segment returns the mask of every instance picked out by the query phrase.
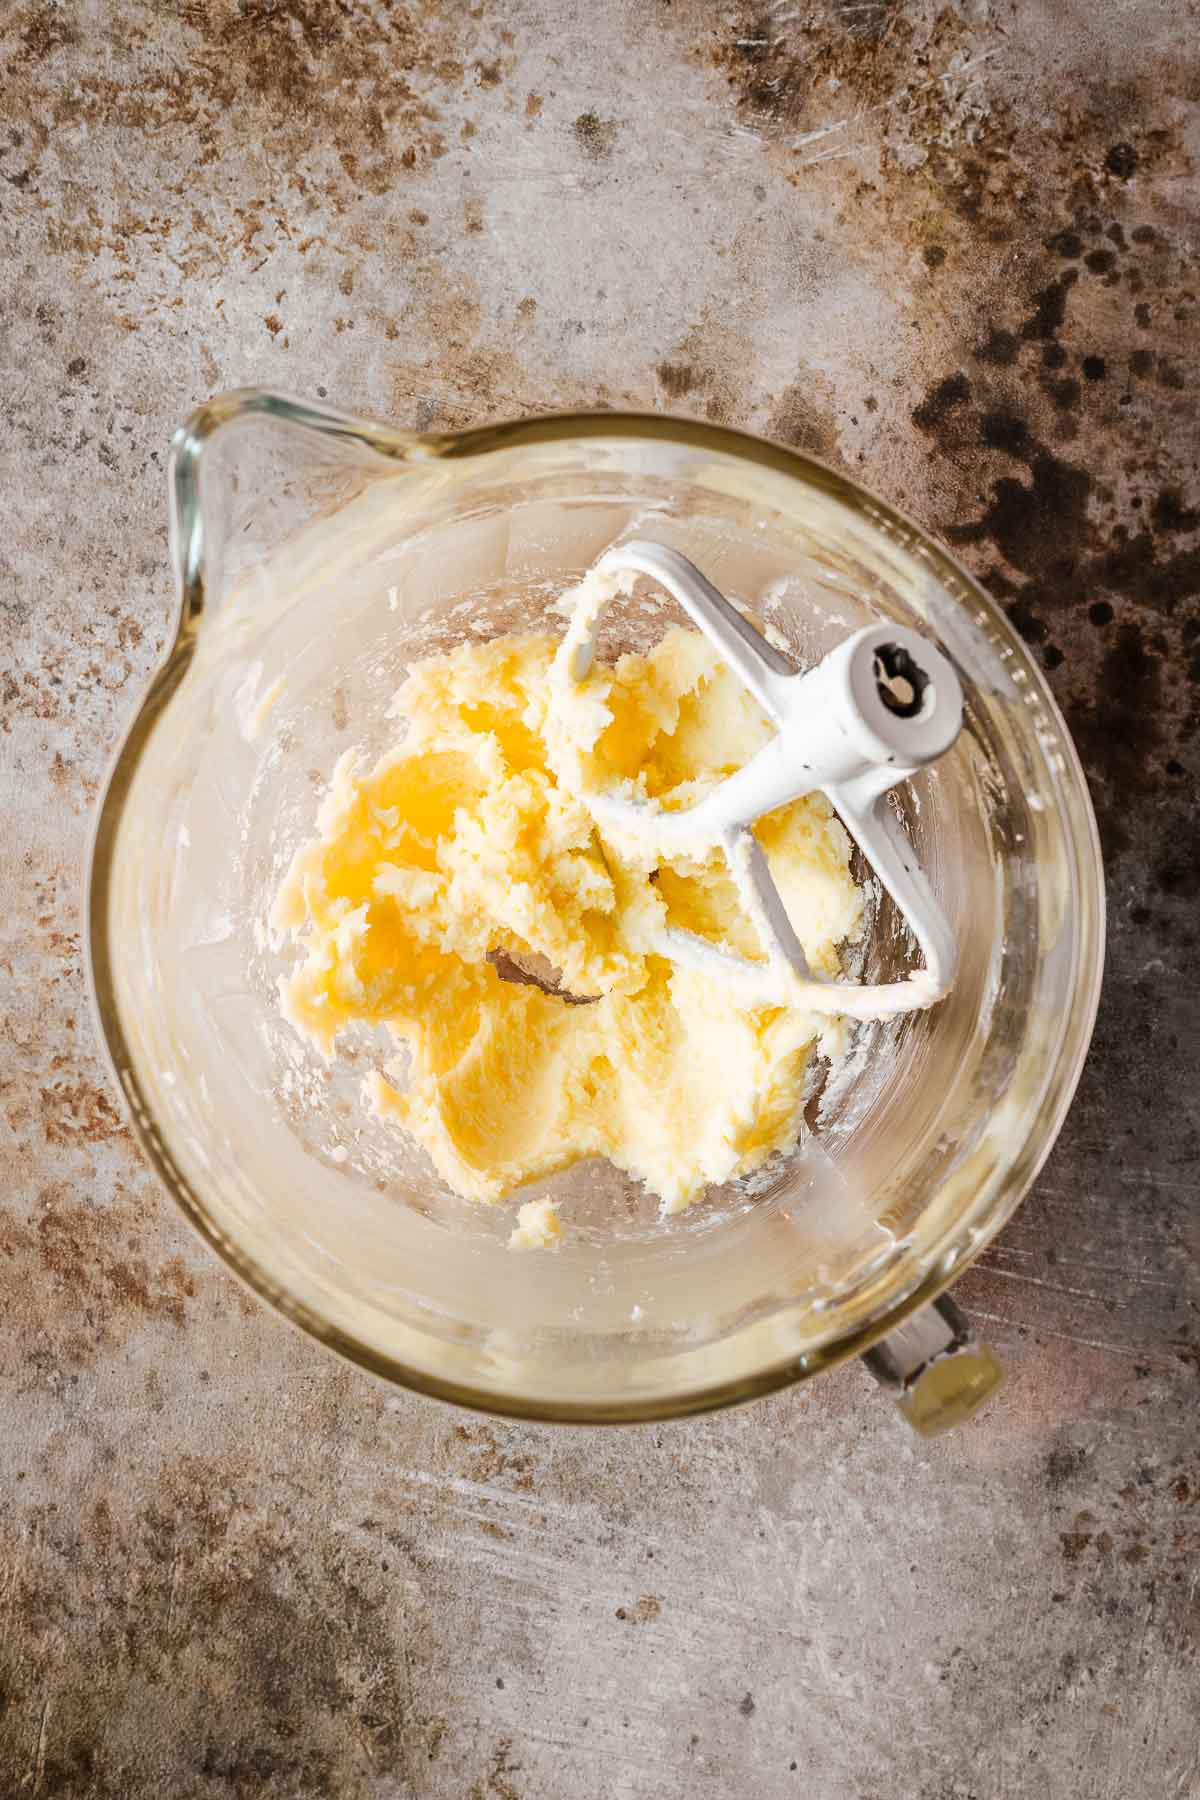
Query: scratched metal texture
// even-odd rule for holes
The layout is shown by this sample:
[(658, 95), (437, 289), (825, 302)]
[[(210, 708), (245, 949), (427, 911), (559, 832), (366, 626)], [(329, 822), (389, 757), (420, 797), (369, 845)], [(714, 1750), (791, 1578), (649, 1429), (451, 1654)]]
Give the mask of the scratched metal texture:
[[(1191, 0), (990, 0), (724, 5), (705, 0), (511, 0), (503, 7), (354, 0), (10, 0), (0, 11), (0, 343), (5, 377), (0, 565), (0, 1795), (196, 1799), (247, 1795), (496, 1800), (818, 1795), (821, 1800), (1194, 1800), (1200, 1793), (1200, 1190), (1197, 1171), (1197, 680), (1200, 676), (1197, 259), (1200, 21)], [(273, 383), (407, 423), (451, 424), (577, 403), (660, 407), (760, 429), (858, 473), (958, 548), (1038, 651), (1087, 761), (1110, 863), (1111, 963), (1094, 1051), (1064, 1137), (1025, 1209), (959, 1289), (1010, 1365), (1009, 1387), (983, 1420), (930, 1448), (909, 1439), (857, 1367), (750, 1409), (672, 1427), (593, 1435), (488, 1423), (386, 1390), (332, 1360), (247, 1298), (193, 1241), (140, 1162), (108, 1091), (86, 1016), (79, 924), (81, 858), (100, 773), (161, 646), (169, 610), (162, 461), (170, 428), (202, 396), (242, 382)]]

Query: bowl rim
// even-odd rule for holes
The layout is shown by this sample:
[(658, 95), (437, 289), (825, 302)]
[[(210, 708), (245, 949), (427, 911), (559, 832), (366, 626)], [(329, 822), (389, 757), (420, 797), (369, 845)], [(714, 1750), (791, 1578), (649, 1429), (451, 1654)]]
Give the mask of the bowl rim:
[[(1050, 1154), (1075, 1093), (1091, 1040), (1103, 978), (1105, 927), (1104, 873), (1098, 830), (1082, 762), (1042, 671), (994, 601), (934, 537), (899, 510), (820, 460), (744, 431), (668, 414), (627, 411), (554, 412), (442, 433), (401, 430), (267, 389), (245, 387), (217, 396), (194, 411), (173, 436), (168, 475), (177, 595), (176, 620), (135, 714), (113, 754), (95, 813), (87, 860), (83, 918), (91, 1008), (95, 1029), (139, 1146), (189, 1224), (239, 1280), (283, 1317), (345, 1360), (392, 1385), (488, 1415), (561, 1424), (639, 1424), (707, 1412), (768, 1395), (860, 1355), (949, 1287), (1008, 1223)], [(155, 729), (191, 665), (206, 604), (199, 466), (206, 444), (225, 425), (266, 418), (340, 438), (391, 462), (422, 463), (480, 457), (498, 451), (579, 438), (653, 439), (743, 460), (829, 495), (876, 526), (890, 527), (920, 549), (936, 579), (954, 599), (980, 609), (1006, 644), (1056, 727), (1063, 788), (1079, 803), (1061, 808), (1078, 875), (1079, 932), (1072, 996), (1056, 1063), (994, 1205), (983, 1222), (970, 1224), (963, 1241), (945, 1246), (929, 1270), (899, 1291), (877, 1315), (799, 1356), (788, 1356), (752, 1372), (676, 1393), (604, 1400), (551, 1401), (460, 1382), (391, 1357), (332, 1323), (282, 1287), (222, 1229), (174, 1158), (147, 1101), (118, 1011), (108, 905), (118, 829), (135, 773)]]

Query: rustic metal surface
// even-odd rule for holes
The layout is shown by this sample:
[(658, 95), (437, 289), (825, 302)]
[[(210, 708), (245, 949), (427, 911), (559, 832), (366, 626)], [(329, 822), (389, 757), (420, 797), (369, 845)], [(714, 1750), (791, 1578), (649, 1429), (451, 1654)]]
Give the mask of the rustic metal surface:
[[(707, 0), (515, 0), (503, 7), (365, 0), (13, 0), (0, 11), (4, 521), (0, 542), (0, 1273), (0, 1794), (44, 1796), (556, 1796), (821, 1795), (821, 1800), (1200, 1795), (1200, 1324), (1196, 957), (1200, 529), (1196, 157), (1200, 142), (1200, 17), (1186, 0), (714, 5)], [(1010, 1385), (983, 1421), (930, 1448), (910, 1442), (857, 1368), (732, 1416), (605, 1436), (490, 1424), (373, 1386), (250, 1302), (189, 1237), (140, 1164), (106, 1086), (86, 1019), (79, 922), (81, 852), (102, 766), (160, 648), (169, 607), (161, 462), (170, 428), (203, 395), (248, 380), (311, 392), (403, 422), (458, 422), (582, 402), (667, 407), (762, 429), (856, 470), (959, 548), (1038, 648), (1088, 763), (1111, 865), (1111, 966), (1095, 1049), (1065, 1135), (1032, 1199), (959, 1292), (1010, 1362)]]

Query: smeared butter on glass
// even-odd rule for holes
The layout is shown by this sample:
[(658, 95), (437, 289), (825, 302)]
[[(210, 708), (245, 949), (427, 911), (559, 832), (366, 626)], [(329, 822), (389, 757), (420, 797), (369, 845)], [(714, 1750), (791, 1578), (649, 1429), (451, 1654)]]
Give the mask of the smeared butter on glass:
[(562, 1230), (557, 1210), (550, 1199), (542, 1198), (526, 1202), (519, 1207), (517, 1224), (509, 1236), (509, 1248), (519, 1250), (541, 1249), (551, 1246), (561, 1238)]
[[(552, 695), (556, 640), (547, 634), (471, 643), (413, 666), (393, 706), (405, 729), (397, 747), (369, 770), (353, 751), (338, 762), (311, 841), (298, 851), (274, 903), (273, 928), (298, 940), (301, 960), (280, 988), (285, 1016), (330, 1060), (340, 1032), (356, 1022), (385, 1027), (404, 1057), (366, 1080), (368, 1103), (412, 1134), (456, 1193), (490, 1203), (587, 1157), (606, 1157), (679, 1212), (710, 1186), (749, 1172), (796, 1140), (809, 1054), (841, 1048), (841, 1024), (784, 1006), (746, 1010), (710, 974), (674, 966), (646, 948), (662, 923), (682, 925), (746, 956), (761, 953), (720, 855), (667, 857), (602, 839), (584, 803), (588, 790), (627, 781), (666, 807), (686, 806), (747, 761), (772, 735), (768, 722), (701, 633), (674, 628), (646, 655), (628, 654)], [(823, 796), (811, 795), (759, 821), (755, 829), (812, 969), (837, 975), (840, 945), (859, 933), (863, 898), (849, 871), (851, 843)], [(523, 1206), (514, 1248), (555, 1242), (559, 1225), (551, 1205)], [(501, 976), (552, 968), (559, 992)]]

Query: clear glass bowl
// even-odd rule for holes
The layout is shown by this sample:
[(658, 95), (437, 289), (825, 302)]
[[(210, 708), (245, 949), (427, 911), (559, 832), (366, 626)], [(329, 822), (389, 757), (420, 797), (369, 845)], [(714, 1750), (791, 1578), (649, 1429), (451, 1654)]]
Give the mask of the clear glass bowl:
[[(257, 1292), (322, 1341), (393, 1382), (495, 1412), (572, 1421), (634, 1420), (689, 1412), (766, 1392), (868, 1347), (941, 1290), (1009, 1218), (1045, 1158), (1071, 1099), (1091, 1032), (1103, 964), (1103, 886), (1095, 822), (1076, 754), (1036, 665), (991, 602), (938, 546), (883, 503), (810, 459), (727, 430), (659, 417), (613, 414), (548, 417), (446, 436), (397, 432), (256, 390), (210, 403), (178, 433), (171, 462), (173, 529), (181, 596), (177, 632), (114, 766), (96, 828), (89, 914), (94, 993), (103, 1034), (143, 1145), (194, 1226)], [(386, 709), (409, 661), (467, 638), (530, 627), (613, 539), (636, 533), (676, 545), (807, 665), (861, 622), (897, 619), (933, 635), (961, 671), (967, 724), (954, 752), (912, 784), (903, 801), (919, 855), (958, 934), (961, 970), (952, 996), (931, 1012), (860, 1028), (846, 1063), (816, 1075), (802, 1144), (671, 1221), (608, 1164), (588, 1163), (538, 1187), (560, 1200), (568, 1235), (555, 1253), (510, 1254), (511, 1211), (457, 1200), (402, 1135), (363, 1113), (358, 1085), (383, 1046), (363, 1036), (328, 1070), (279, 1017), (275, 984), (290, 960), (272, 951), (264, 926), (278, 879), (312, 825), (321, 788), (344, 748), (380, 752), (394, 736)], [(912, 950), (886, 902), (876, 903), (858, 973), (885, 980), (909, 964)], [(605, 626), (617, 644), (646, 643), (667, 617), (630, 604)]]

